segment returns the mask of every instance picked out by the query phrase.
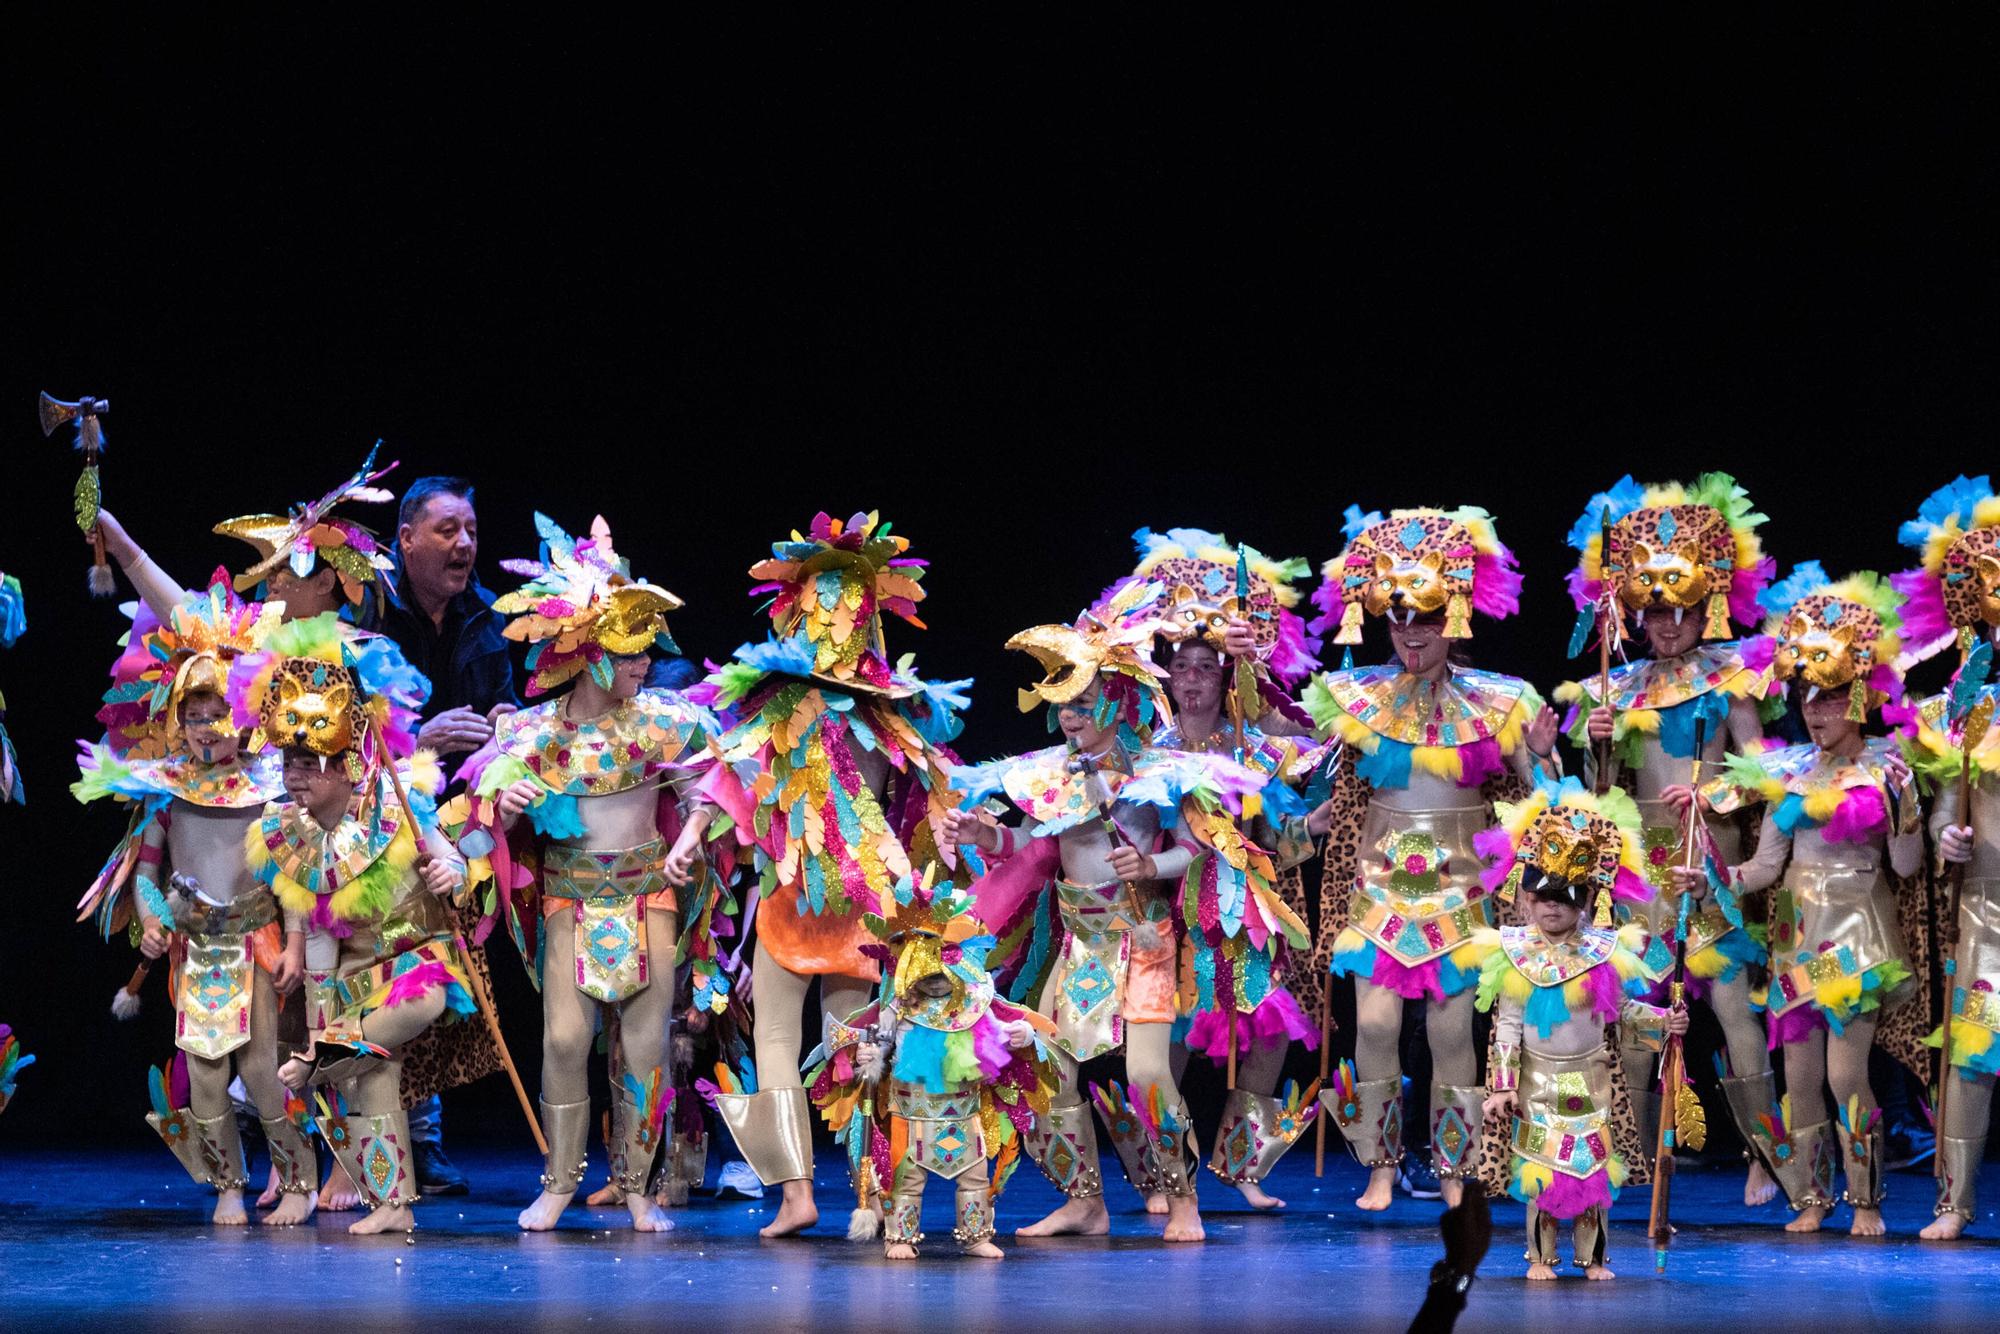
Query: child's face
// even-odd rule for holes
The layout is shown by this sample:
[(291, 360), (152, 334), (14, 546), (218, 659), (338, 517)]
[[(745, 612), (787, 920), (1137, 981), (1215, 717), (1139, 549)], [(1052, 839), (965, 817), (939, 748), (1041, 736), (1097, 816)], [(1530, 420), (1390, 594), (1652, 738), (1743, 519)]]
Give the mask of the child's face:
[(953, 990), (950, 977), (942, 973), (934, 973), (923, 978), (916, 984), (915, 989), (918, 994), (928, 999), (940, 999), (950, 996)]
[(223, 698), (211, 692), (188, 696), (179, 704), (179, 719), (190, 754), (205, 763), (226, 763), (238, 754), (241, 738), (234, 727), (229, 706)]
[(348, 774), (344, 756), (323, 757), (306, 748), (288, 748), (284, 753), (283, 779), (287, 793), (299, 806), (315, 810), (331, 800), (337, 792), (342, 799), (351, 798), (355, 785)]
[(1563, 936), (1574, 930), (1580, 918), (1580, 909), (1553, 897), (1531, 896), (1530, 901), (1531, 918), (1542, 934), (1550, 936)]

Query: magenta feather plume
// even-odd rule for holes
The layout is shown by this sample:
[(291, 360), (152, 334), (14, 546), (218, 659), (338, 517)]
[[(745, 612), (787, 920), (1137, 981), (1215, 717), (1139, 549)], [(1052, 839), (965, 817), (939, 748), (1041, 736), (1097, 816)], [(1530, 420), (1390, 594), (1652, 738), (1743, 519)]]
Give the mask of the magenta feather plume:
[(1496, 542), (1494, 551), (1477, 553), (1474, 564), (1474, 587), (1472, 603), (1475, 610), (1495, 620), (1503, 619), (1519, 611), (1523, 579), (1515, 556), (1510, 549)]

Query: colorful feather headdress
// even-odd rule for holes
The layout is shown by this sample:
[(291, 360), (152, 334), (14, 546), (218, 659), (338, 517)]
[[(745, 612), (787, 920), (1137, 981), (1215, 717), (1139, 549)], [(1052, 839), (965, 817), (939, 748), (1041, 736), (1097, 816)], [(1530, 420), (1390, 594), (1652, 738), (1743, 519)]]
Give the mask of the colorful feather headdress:
[(1900, 610), (1909, 645), (1899, 661), (1904, 667), (1929, 658), (1956, 640), (2000, 630), (2000, 496), (1995, 495), (1989, 475), (1972, 478), (1961, 476), (1923, 501), (1918, 517), (1901, 525), (1900, 542), (1922, 553), (1920, 567), (1892, 576), (1891, 584), (1904, 600)]
[(1497, 804), (1500, 825), (1475, 837), (1475, 852), (1495, 860), (1481, 882), (1510, 898), (1518, 892), (1561, 897), (1580, 908), (1588, 907), (1594, 894), (1625, 902), (1645, 902), (1653, 893), (1644, 873), (1643, 826), (1639, 808), (1621, 788), (1594, 794), (1575, 778), (1542, 779), (1523, 802)]
[(907, 693), (897, 682), (887, 652), (881, 617), (890, 613), (919, 628), (926, 628), (915, 607), (926, 595), (919, 582), (927, 562), (905, 556), (909, 543), (874, 512), (854, 514), (844, 522), (820, 511), (804, 536), (794, 529), (789, 540), (772, 545), (773, 557), (750, 567), (754, 595), (773, 593), (768, 609), (779, 638), (799, 641), (813, 653), (812, 675), (849, 688), (888, 693)]
[[(1275, 561), (1251, 547), (1232, 544), (1221, 533), (1189, 528), (1173, 528), (1161, 533), (1143, 527), (1133, 535), (1141, 557), (1133, 572), (1107, 589), (1099, 602), (1107, 601), (1129, 583), (1154, 582), (1163, 588), (1162, 633), (1172, 641), (1200, 638), (1219, 650), (1226, 621), (1237, 617), (1250, 624), (1265, 665), (1279, 681), (1290, 687), (1316, 669), (1319, 640), (1310, 634), (1295, 609), (1302, 597), (1294, 582), (1308, 577), (1311, 568), (1303, 558)], [(1247, 596), (1238, 597), (1239, 561), (1248, 587)]]
[[(266, 638), (262, 650), (238, 656), (232, 664), (227, 693), (239, 728), (261, 727), (270, 743), (284, 748), (302, 748), (326, 758), (345, 756), (350, 777), (358, 782), (387, 762), (413, 752), (415, 714), (429, 694), (429, 682), (406, 661), (391, 640), (354, 631), (330, 612), (277, 626)], [(377, 738), (389, 748), (382, 755)]]
[(941, 972), (952, 976), (955, 990), (991, 986), (985, 966), (987, 954), (997, 942), (975, 914), (972, 896), (949, 879), (938, 880), (936, 864), (930, 865), (919, 881), (907, 875), (897, 880), (880, 913), (863, 913), (862, 924), (882, 943), (862, 945), (861, 952), (894, 969), (893, 986), (897, 995), (910, 996), (917, 982)]
[(105, 725), (115, 754), (153, 759), (173, 751), (181, 737), (180, 705), (188, 696), (209, 693), (226, 697), (230, 668), (241, 655), (258, 652), (283, 621), (282, 603), (246, 603), (232, 590), (227, 573), (218, 567), (207, 590), (190, 590), (171, 611), (166, 625), (157, 624), (142, 607), (133, 609), (134, 624), (113, 672), (114, 681), (96, 718)]
[(1671, 482), (1641, 486), (1628, 474), (1606, 492), (1595, 495), (1569, 532), (1569, 544), (1580, 554), (1567, 582), (1578, 611), (1603, 605), (1609, 591), (1637, 618), (1649, 607), (1705, 612), (1703, 638), (1728, 639), (1731, 620), (1752, 628), (1760, 618), (1758, 596), (1775, 575), (1775, 562), (1763, 555), (1757, 530), (1768, 517), (1756, 511), (1746, 492), (1728, 474), (1711, 471), (1690, 484)]
[(1040, 703), (1058, 707), (1084, 696), (1094, 680), (1103, 683), (1098, 706), (1102, 723), (1114, 720), (1139, 729), (1150, 728), (1156, 717), (1172, 716), (1164, 688), (1165, 673), (1149, 656), (1154, 635), (1161, 633), (1159, 584), (1148, 581), (1126, 583), (1070, 626), (1051, 624), (1032, 627), (1010, 637), (1005, 647), (1030, 653), (1047, 673), (1044, 680), (1018, 694), (1021, 711), (1031, 713)]
[(265, 514), (237, 517), (216, 525), (213, 532), (247, 541), (260, 552), (259, 561), (234, 579), (238, 592), (250, 592), (283, 567), (302, 579), (311, 576), (322, 559), (334, 568), (347, 601), (359, 605), (380, 573), (394, 568), (377, 535), (362, 525), (330, 514), (334, 507), (345, 501), (385, 503), (393, 499), (391, 492), (370, 485), (397, 467), (396, 461), (376, 471), (372, 466), (382, 443), (378, 439), (359, 470), (316, 501), (298, 506), (285, 515)]
[(1312, 598), (1323, 614), (1308, 627), (1316, 634), (1336, 625), (1335, 644), (1360, 644), (1364, 613), (1413, 620), (1418, 614), (1445, 613), (1445, 638), (1470, 639), (1472, 611), (1500, 620), (1518, 611), (1522, 580), (1514, 554), (1499, 541), (1492, 519), (1483, 509), (1467, 507), (1451, 510), (1425, 508), (1366, 513), (1352, 505), (1344, 515), (1345, 550), (1322, 567), (1323, 582)]
[(501, 567), (531, 580), (521, 588), (495, 599), (494, 611), (514, 617), (504, 629), (505, 638), (532, 644), (527, 663), (531, 675), (526, 692), (531, 697), (551, 690), (588, 669), (599, 686), (610, 688), (613, 657), (640, 654), (656, 647), (672, 654), (680, 652), (666, 629), (665, 614), (684, 604), (666, 589), (631, 578), (629, 562), (614, 551), (610, 531), (602, 516), (595, 517), (588, 538), (576, 540), (539, 511), (534, 518), (541, 540), (540, 561), (506, 560)]
[(1901, 701), (1901, 674), (1896, 664), (1901, 645), (1897, 594), (1880, 575), (1863, 570), (1837, 582), (1831, 580), (1817, 560), (1797, 565), (1790, 576), (1766, 589), (1759, 600), (1772, 615), (1764, 631), (1774, 639), (1773, 675), (1778, 682), (1799, 678), (1808, 688), (1807, 700), (1824, 690), (1848, 689), (1850, 719), (1864, 720), (1870, 708)]

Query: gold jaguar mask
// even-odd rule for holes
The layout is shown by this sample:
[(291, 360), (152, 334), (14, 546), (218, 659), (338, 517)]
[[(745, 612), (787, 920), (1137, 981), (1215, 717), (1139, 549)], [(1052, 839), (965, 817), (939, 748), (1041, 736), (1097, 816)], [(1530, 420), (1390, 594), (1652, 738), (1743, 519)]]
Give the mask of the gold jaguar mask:
[(357, 741), (357, 695), (352, 677), (344, 667), (309, 658), (294, 658), (277, 665), (259, 717), (265, 734), (280, 747), (306, 749), (323, 756), (337, 756), (351, 749)]
[(1634, 545), (1620, 593), (1628, 607), (1638, 611), (1655, 606), (1684, 610), (1700, 606), (1708, 594), (1708, 572), (1701, 560), (1699, 547), (1691, 541), (1671, 548), (1655, 548), (1643, 542)]
[(1400, 613), (1429, 614), (1443, 610), (1450, 594), (1443, 576), (1443, 556), (1433, 550), (1416, 557), (1394, 560), (1386, 554), (1376, 554), (1375, 577), (1365, 593), (1365, 606), (1371, 614), (1380, 615), (1393, 610)]

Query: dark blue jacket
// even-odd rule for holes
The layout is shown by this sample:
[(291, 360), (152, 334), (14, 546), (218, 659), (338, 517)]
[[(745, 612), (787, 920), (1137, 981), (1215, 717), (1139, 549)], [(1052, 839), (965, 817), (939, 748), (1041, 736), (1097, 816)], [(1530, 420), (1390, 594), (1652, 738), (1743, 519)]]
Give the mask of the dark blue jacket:
[(518, 704), (509, 642), (502, 637), (500, 617), (491, 609), (494, 596), (474, 578), (448, 609), (441, 629), (417, 607), (409, 591), (398, 550), (392, 549), (396, 569), (387, 577), (386, 602), (379, 630), (399, 646), (408, 661), (429, 679), (433, 690), (420, 715), (424, 720), (453, 707), (465, 706), (483, 714), (499, 703)]

